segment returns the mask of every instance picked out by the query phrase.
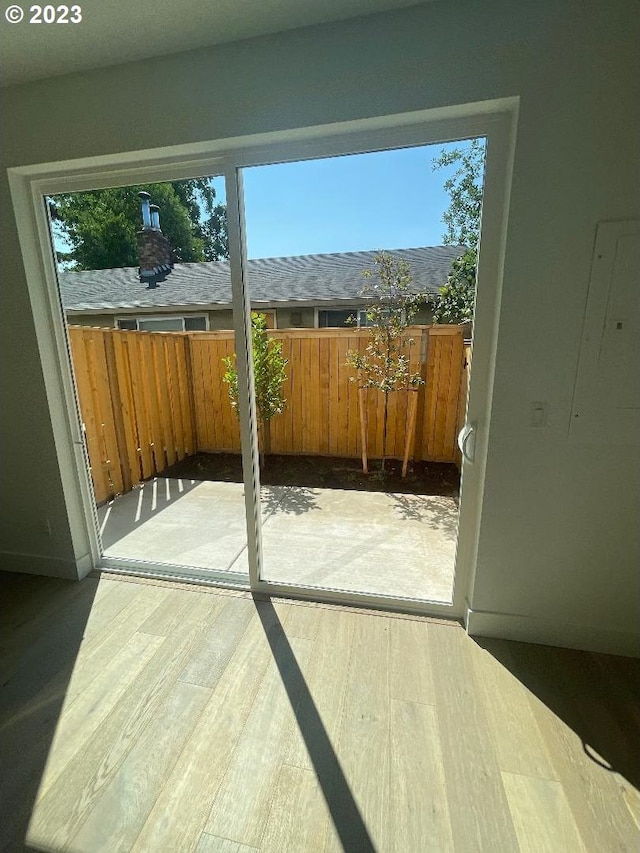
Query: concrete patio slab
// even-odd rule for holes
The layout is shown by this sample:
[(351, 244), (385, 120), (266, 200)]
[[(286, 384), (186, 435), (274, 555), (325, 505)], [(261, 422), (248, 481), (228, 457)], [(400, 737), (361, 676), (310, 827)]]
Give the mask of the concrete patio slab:
[(245, 514), (242, 485), (233, 483), (216, 483), (156, 478), (100, 508), (99, 515), (105, 555), (203, 568), (226, 572), (246, 546)]
[[(451, 601), (458, 516), (456, 501), (448, 497), (279, 486), (262, 488), (264, 576), (268, 581), (442, 602)], [(98, 510), (106, 556), (123, 557), (222, 571), (248, 572), (243, 484), (155, 478)]]

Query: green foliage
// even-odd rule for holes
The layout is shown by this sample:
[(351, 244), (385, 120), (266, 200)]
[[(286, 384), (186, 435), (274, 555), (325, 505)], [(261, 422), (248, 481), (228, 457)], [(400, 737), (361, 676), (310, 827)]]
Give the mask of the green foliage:
[[(366, 311), (370, 338), (364, 353), (352, 350), (347, 352), (347, 364), (357, 370), (359, 376), (351, 378), (363, 388), (375, 388), (386, 393), (423, 383), (420, 374), (410, 374), (408, 349), (414, 342), (403, 334), (414, 318), (423, 298), (410, 289), (411, 275), (409, 264), (401, 259), (396, 261), (389, 253), (379, 252), (375, 257), (376, 272), (379, 280), (376, 284), (366, 284), (361, 291), (361, 295), (373, 299)], [(362, 275), (370, 280), (373, 276), (373, 272), (367, 269)]]
[[(414, 389), (425, 383), (418, 372), (412, 373), (410, 369), (410, 348), (414, 343), (413, 339), (405, 337), (407, 331), (425, 297), (412, 291), (410, 265), (402, 259), (396, 260), (388, 252), (378, 252), (375, 257), (376, 272), (378, 281), (363, 288), (360, 294), (373, 299), (366, 312), (368, 321), (369, 341), (363, 353), (353, 350), (347, 351), (347, 364), (357, 371), (357, 376), (350, 378), (361, 388), (374, 388), (385, 394), (384, 414), (382, 470), (384, 471), (386, 452), (388, 412), (388, 397), (393, 391)], [(373, 279), (374, 272), (367, 270), (362, 274), (368, 279)]]
[[(254, 379), (257, 414), (260, 428), (267, 437), (269, 423), (274, 416), (283, 412), (286, 406), (286, 400), (283, 394), (283, 386), (286, 379), (286, 368), (288, 361), (282, 354), (282, 343), (268, 338), (266, 316), (260, 313), (252, 313), (251, 317)], [(228, 385), (229, 396), (232, 407), (238, 411), (238, 377), (235, 356), (222, 359), (226, 370), (222, 380)], [(269, 453), (268, 441), (265, 441), (265, 450)]]
[(57, 195), (54, 199), (57, 217), (54, 223), (54, 234), (70, 244), (70, 250), (57, 253), (59, 261), (70, 262), (73, 269), (82, 270), (138, 266), (136, 233), (142, 228), (139, 191), (149, 192), (153, 203), (159, 206), (161, 228), (180, 260), (186, 262), (213, 260), (229, 256), (226, 241), (226, 206), (215, 203), (215, 190), (209, 179), (204, 178), (163, 183), (149, 184)]
[(433, 170), (459, 164), (454, 174), (444, 182), (444, 189), (449, 193), (450, 203), (443, 219), (447, 229), (443, 239), (445, 244), (467, 246), (466, 253), (454, 261), (445, 286), (440, 289), (439, 296), (432, 300), (434, 323), (460, 323), (472, 320), (475, 300), (477, 257), (480, 233), (485, 155), (485, 140), (473, 139), (467, 148), (444, 151), (433, 161)]
[(485, 144), (483, 139), (473, 139), (468, 147), (444, 151), (432, 162), (433, 171), (456, 164), (460, 164), (454, 174), (444, 182), (444, 189), (449, 194), (450, 202), (449, 207), (442, 218), (448, 229), (443, 238), (446, 245), (463, 245), (477, 252), (479, 240), (483, 189), (485, 154)]
[(476, 285), (476, 274), (477, 256), (474, 250), (469, 249), (465, 254), (453, 261), (446, 285), (440, 289), (439, 294), (435, 301), (433, 309), (433, 318), (435, 324), (459, 324), (473, 320), (473, 316)]
[(227, 210), (226, 205), (222, 204), (214, 205), (209, 216), (202, 224), (202, 232), (205, 243), (204, 254), (206, 261), (215, 261), (229, 258), (227, 216)]

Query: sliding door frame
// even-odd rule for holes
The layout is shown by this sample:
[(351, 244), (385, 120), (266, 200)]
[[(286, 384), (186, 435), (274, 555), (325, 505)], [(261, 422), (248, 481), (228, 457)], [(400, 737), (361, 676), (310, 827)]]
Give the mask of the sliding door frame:
[[(244, 588), (260, 593), (338, 602), (344, 604), (463, 618), (474, 574), (481, 511), (499, 315), (503, 263), (518, 106), (517, 97), (433, 110), (238, 138), (8, 169), (8, 173), (52, 422), (78, 577), (83, 577), (94, 568)], [(261, 547), (258, 454), (253, 377), (241, 170), (248, 167), (449, 142), (480, 136), (487, 138), (486, 170), (473, 349), (473, 375), (469, 391), (467, 420), (475, 425), (474, 462), (463, 464), (462, 491), (453, 600), (452, 604), (271, 583), (261, 579), (260, 565)], [(65, 320), (58, 288), (44, 195), (222, 174), (226, 183), (235, 338), (239, 381), (239, 401), (249, 561), (249, 584), (242, 576), (181, 566), (111, 558), (103, 556), (83, 437)]]

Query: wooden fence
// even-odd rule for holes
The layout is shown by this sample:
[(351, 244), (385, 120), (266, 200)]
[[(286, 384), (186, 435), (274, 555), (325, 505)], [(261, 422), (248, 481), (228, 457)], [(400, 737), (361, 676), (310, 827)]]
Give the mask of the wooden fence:
[(71, 327), (69, 331), (74, 370), (95, 494), (98, 503), (115, 494), (128, 491), (133, 486), (196, 450), (189, 368), (189, 341), (186, 336), (156, 333), (125, 332), (107, 329)]
[[(165, 333), (70, 327), (73, 363), (97, 502), (124, 491), (195, 451), (240, 451), (240, 437), (237, 417), (229, 402), (222, 358), (235, 352), (232, 332)], [(283, 343), (283, 354), (288, 360), (284, 393), (287, 403), (286, 411), (271, 422), (272, 453), (359, 457), (361, 450), (357, 384), (350, 381), (355, 372), (345, 364), (348, 349), (364, 350), (368, 340), (367, 330), (335, 329), (276, 330), (268, 334)], [(419, 371), (426, 383), (416, 392), (393, 392), (389, 398), (387, 456), (403, 457), (409, 394), (417, 393), (417, 412), (412, 457), (417, 460), (458, 462), (456, 439), (464, 414), (467, 386), (463, 329), (455, 326), (424, 326), (411, 329), (411, 371)], [(383, 417), (383, 394), (369, 389), (365, 395), (368, 452), (370, 459), (382, 455)]]

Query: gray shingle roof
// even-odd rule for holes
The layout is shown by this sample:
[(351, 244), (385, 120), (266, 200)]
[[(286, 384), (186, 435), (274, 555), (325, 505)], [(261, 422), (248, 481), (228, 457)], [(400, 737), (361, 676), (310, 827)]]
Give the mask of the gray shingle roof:
[[(169, 277), (155, 289), (149, 289), (139, 281), (137, 268), (129, 268), (59, 273), (63, 304), (67, 311), (110, 311), (178, 306), (201, 308), (205, 306), (222, 307), (231, 304), (231, 288), (229, 262), (178, 263)], [(313, 304), (357, 299), (365, 282), (361, 271), (374, 268), (374, 251), (368, 251), (249, 260), (248, 265), (248, 279), (252, 303), (301, 303)], [(391, 251), (394, 257), (403, 258), (410, 264), (414, 289), (419, 292), (436, 292), (445, 282), (453, 260), (464, 252), (464, 247), (438, 246)]]

